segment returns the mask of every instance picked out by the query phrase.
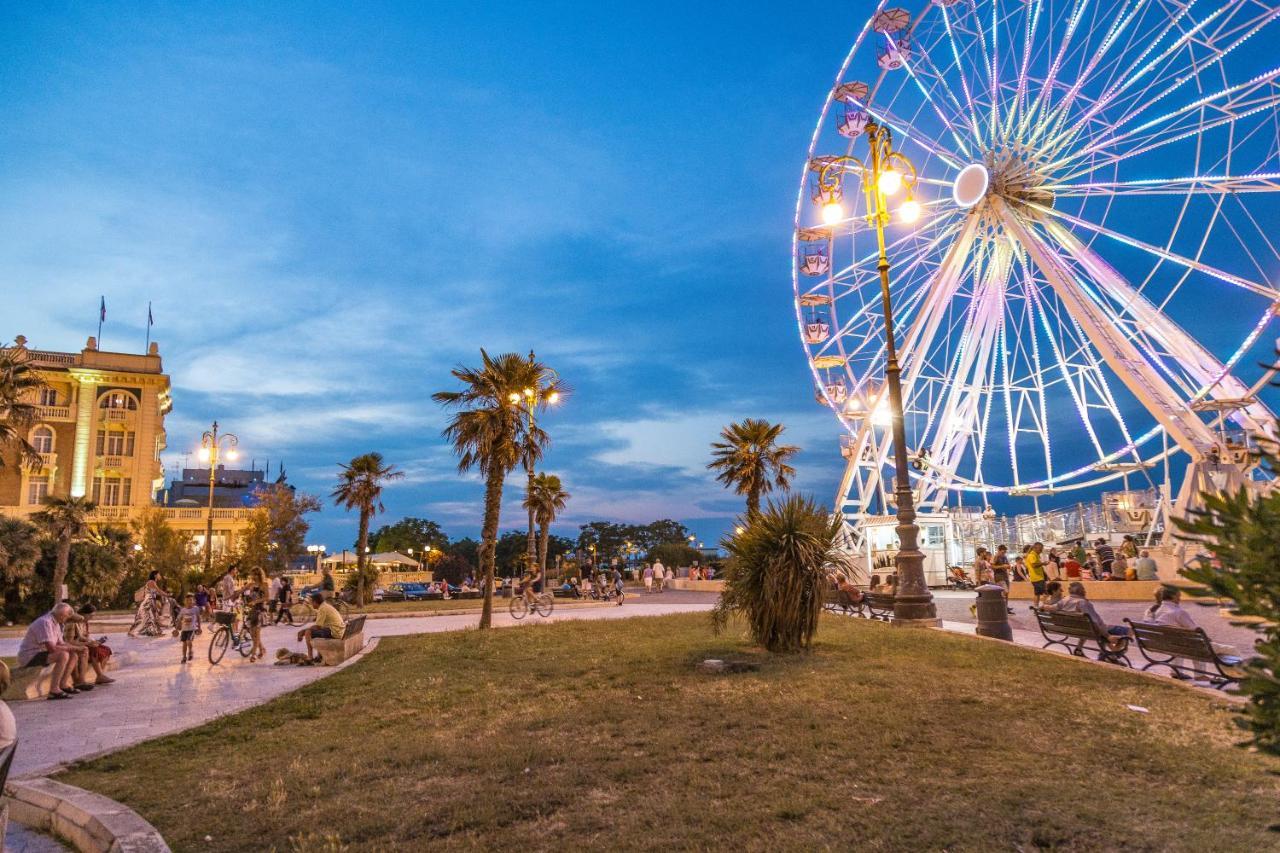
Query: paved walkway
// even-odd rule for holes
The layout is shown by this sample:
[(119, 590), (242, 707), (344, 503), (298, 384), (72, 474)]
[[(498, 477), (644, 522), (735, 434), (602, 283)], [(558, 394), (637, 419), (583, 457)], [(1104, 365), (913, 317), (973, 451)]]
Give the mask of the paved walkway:
[[(151, 738), (196, 726), (216, 717), (250, 708), (333, 672), (331, 667), (277, 667), (269, 660), (251, 664), (231, 650), (218, 667), (208, 664), (208, 631), (196, 640), (196, 660), (186, 665), (178, 663), (180, 644), (172, 637), (128, 638), (120, 626), (94, 626), (107, 635), (112, 649), (130, 662), (111, 673), (117, 682), (62, 702), (28, 701), (11, 703), (21, 740), (11, 771), (14, 777), (47, 775), (68, 762), (119, 749)], [(579, 619), (608, 619), (707, 610), (714, 601), (714, 595), (674, 592), (665, 594), (629, 596), (624, 606), (605, 604), (558, 609), (549, 619), (514, 621), (506, 611), (506, 601), (495, 602), (494, 625), (500, 627)], [(364, 629), (367, 638), (448, 631), (477, 626), (478, 612), (424, 617), (367, 619)], [(263, 642), (270, 656), (280, 647), (298, 648), (295, 629), (282, 626), (265, 629)], [(0, 655), (15, 655), (20, 639), (0, 639)]]
[(59, 840), (31, 829), (10, 819), (7, 829), (4, 842), (4, 853), (63, 853), (68, 850)]

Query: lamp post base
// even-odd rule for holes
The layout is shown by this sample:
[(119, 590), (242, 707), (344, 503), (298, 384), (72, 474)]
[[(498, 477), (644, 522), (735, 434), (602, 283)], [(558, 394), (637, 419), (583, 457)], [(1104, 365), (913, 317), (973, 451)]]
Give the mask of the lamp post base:
[(900, 618), (895, 616), (890, 622), (891, 626), (899, 628), (942, 628), (942, 620), (936, 617), (916, 618)]

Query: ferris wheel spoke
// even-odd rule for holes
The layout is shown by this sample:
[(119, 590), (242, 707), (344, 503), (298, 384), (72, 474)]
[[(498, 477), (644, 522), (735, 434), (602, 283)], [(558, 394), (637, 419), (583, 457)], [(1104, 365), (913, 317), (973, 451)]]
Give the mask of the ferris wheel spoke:
[(965, 101), (969, 106), (969, 114), (970, 126), (976, 143), (982, 139), (982, 134), (979, 128), (979, 119), (978, 108), (961, 59), (958, 42), (955, 33), (948, 6), (939, 6), (947, 38)]
[[(1280, 89), (1274, 84), (1280, 73), (1280, 65), (1249, 80), (1204, 96), (1128, 130), (1117, 132), (1125, 126), (1126, 119), (1119, 120), (1112, 129), (1073, 153), (1050, 164), (1050, 169), (1076, 162), (1092, 154), (1108, 151), (1112, 152), (1101, 165), (1107, 165), (1217, 127), (1280, 105)], [(1117, 150), (1117, 145), (1132, 140), (1134, 149), (1126, 151)], [(1197, 117), (1197, 112), (1213, 112), (1218, 116), (1208, 120)]]
[(1199, 455), (1207, 453), (1214, 443), (1214, 436), (1187, 407), (1184, 399), (1174, 391), (1162, 377), (1155, 373), (1126, 336), (1115, 328), (1102, 308), (1082, 292), (1080, 285), (1054, 250), (1032, 231), (998, 199), (991, 205), (1011, 235), (1026, 250), (1074, 321), (1079, 325), (1112, 371), (1164, 426), (1179, 445)]
[(913, 56), (903, 56), (903, 66), (921, 94), (930, 105), (951, 136), (960, 152), (967, 158), (972, 158), (968, 146), (957, 129), (958, 122), (955, 117), (946, 115), (938, 102), (931, 94), (925, 79), (932, 81), (934, 89), (938, 89), (946, 97), (939, 99), (948, 101), (958, 110), (962, 118), (966, 115), (965, 109), (961, 107), (948, 86), (945, 77), (933, 68), (924, 49), (920, 47)]
[[(1047, 109), (1047, 99), (1051, 97), (1056, 85), (1059, 72), (1065, 60), (1067, 53), (1090, 0), (1074, 0), (1072, 11), (1067, 20), (1066, 29), (1062, 37), (1061, 42), (1041, 87), (1023, 118), (1019, 134), (1034, 140), (1041, 134), (1030, 134), (1029, 130), (1041, 111)], [(1043, 122), (1039, 123), (1043, 130)]]
[(1121, 36), (1137, 18), (1144, 7), (1146, 0), (1125, 0), (1123, 7), (1119, 10), (1106, 33), (1083, 69), (1075, 75), (1075, 81), (1059, 101), (1051, 107), (1043, 124), (1047, 131), (1042, 136), (1050, 136), (1059, 132), (1069, 116), (1078, 96), (1086, 84), (1091, 81), (1096, 70), (1104, 58), (1119, 40)]
[[(1191, 71), (1175, 75), (1177, 68), (1171, 69), (1172, 79), (1158, 74), (1125, 100), (1129, 105), (1128, 111), (1113, 121), (1116, 126), (1123, 126), (1149, 110), (1188, 84), (1198, 79), (1200, 67), (1208, 61), (1201, 59)], [(1218, 32), (1208, 35), (1202, 35), (1210, 23), (1219, 23), (1224, 27), (1231, 19), (1230, 11), (1246, 6), (1251, 7), (1255, 5), (1251, 0), (1239, 0), (1224, 5), (1201, 21), (1191, 32), (1187, 33), (1172, 46), (1174, 50), (1194, 42), (1201, 46), (1206, 40), (1213, 45), (1223, 36)], [(1214, 56), (1219, 59), (1234, 50), (1280, 17), (1280, 8), (1267, 8), (1262, 13), (1238, 26), (1226, 36), (1235, 35), (1235, 39), (1219, 47), (1211, 47)], [(1170, 50), (1162, 54), (1161, 62), (1172, 54)], [(1164, 87), (1153, 93), (1152, 89), (1158, 86)]]
[[(1186, 29), (1174, 41), (1164, 48), (1159, 47), (1166, 36), (1178, 31), (1184, 17), (1188, 15), (1195, 4), (1193, 0), (1171, 16), (1159, 33), (1149, 40), (1148, 45), (1103, 93), (1083, 115), (1081, 124), (1090, 120), (1107, 107), (1121, 94), (1134, 86), (1171, 56), (1200, 36), (1203, 30), (1232, 7), (1253, 0), (1236, 0), (1226, 3), (1194, 26)], [(1148, 56), (1158, 49), (1159, 53), (1148, 61)]]
[(997, 251), (984, 268), (976, 293), (967, 310), (958, 348), (945, 381), (946, 394), (940, 409), (940, 417), (928, 419), (925, 432), (933, 435), (929, 455), (931, 467), (937, 466), (940, 476), (931, 478), (930, 489), (946, 489), (948, 476), (955, 471), (970, 444), (986, 390), (988, 373), (995, 350), (995, 343), (1001, 325), (1012, 254), (1009, 250)]
[(894, 115), (886, 109), (875, 107), (868, 107), (868, 113), (879, 122), (889, 127), (894, 135), (908, 141), (923, 151), (936, 157), (956, 170), (962, 169), (961, 158), (949, 149), (930, 139), (922, 132), (915, 130), (911, 123)]
[(1052, 183), (1045, 186), (1058, 197), (1114, 196), (1201, 195), (1234, 195), (1264, 192), (1280, 192), (1280, 172), (1264, 172), (1244, 175), (1199, 175), (1180, 178), (1158, 178), (1103, 182), (1071, 183)]
[(1043, 213), (1148, 253), (1163, 260), (1169, 261), (1265, 297), (1273, 302), (1280, 299), (1280, 291), (1269, 285), (1252, 281), (1237, 275), (1223, 271), (1200, 261), (1116, 232), (1063, 212), (1033, 204), (1031, 206)]
[[(1117, 308), (1105, 308), (1116, 328), (1130, 326), (1157, 344), (1198, 387), (1188, 397), (1193, 400), (1203, 398), (1244, 400), (1250, 396), (1248, 387), (1230, 373), (1231, 363), (1224, 364), (1128, 282), (1113, 268), (1059, 224), (1051, 222), (1045, 225), (1045, 232), (1081, 266)], [(1273, 433), (1274, 416), (1263, 403), (1255, 401), (1241, 407), (1236, 417), (1240, 424), (1261, 434)], [(1153, 364), (1158, 362), (1149, 351), (1146, 360)]]

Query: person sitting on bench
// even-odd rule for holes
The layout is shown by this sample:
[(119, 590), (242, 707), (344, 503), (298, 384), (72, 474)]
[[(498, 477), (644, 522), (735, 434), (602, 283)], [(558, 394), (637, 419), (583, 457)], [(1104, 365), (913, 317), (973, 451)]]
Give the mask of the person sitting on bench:
[(72, 676), (78, 669), (87, 668), (87, 649), (64, 642), (63, 627), (74, 615), (73, 607), (61, 601), (52, 610), (34, 620), (25, 633), (18, 650), (18, 661), (21, 668), (54, 666), (52, 688), (48, 696), (50, 700), (64, 699), (81, 692), (92, 690), (93, 686), (87, 683), (75, 684)]
[(1042, 609), (1063, 612), (1083, 613), (1087, 615), (1097, 628), (1099, 632), (1110, 636), (1113, 648), (1117, 647), (1119, 639), (1129, 637), (1129, 629), (1124, 626), (1108, 626), (1096, 609), (1092, 602), (1088, 601), (1083, 583), (1073, 582), (1068, 585), (1068, 596), (1062, 599), (1053, 605)]
[(317, 610), (314, 623), (298, 632), (297, 639), (301, 641), (305, 640), (308, 657), (313, 660), (318, 659), (312, 644), (312, 639), (343, 639), (345, 623), (338, 611), (328, 602), (320, 591), (313, 591), (310, 596), (311, 605)]

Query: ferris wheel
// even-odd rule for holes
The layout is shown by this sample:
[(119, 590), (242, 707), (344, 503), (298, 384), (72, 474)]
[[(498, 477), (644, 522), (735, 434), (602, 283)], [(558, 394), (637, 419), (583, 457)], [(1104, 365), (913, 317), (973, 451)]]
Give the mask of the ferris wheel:
[(1280, 65), (1273, 49), (1280, 6), (1253, 0), (1207, 3), (1160, 0), (917, 0), (909, 10), (880, 2), (862, 26), (821, 111), (801, 180), (793, 243), (794, 306), (819, 400), (840, 418), (847, 467), (840, 495), (846, 517), (887, 508), (888, 406), (876, 240), (856, 171), (831, 182), (832, 164), (865, 148), (868, 121), (886, 129), (914, 167), (898, 197), (914, 222), (893, 222), (886, 235), (903, 380), (904, 419), (919, 506), (940, 510), (951, 499), (982, 507), (995, 494), (1040, 496), (1093, 488), (1120, 478), (1150, 480), (1174, 453), (1216, 462), (1260, 433), (1274, 435), (1274, 416), (1259, 396), (1269, 385), (1273, 337), (1265, 334), (1280, 305)]

